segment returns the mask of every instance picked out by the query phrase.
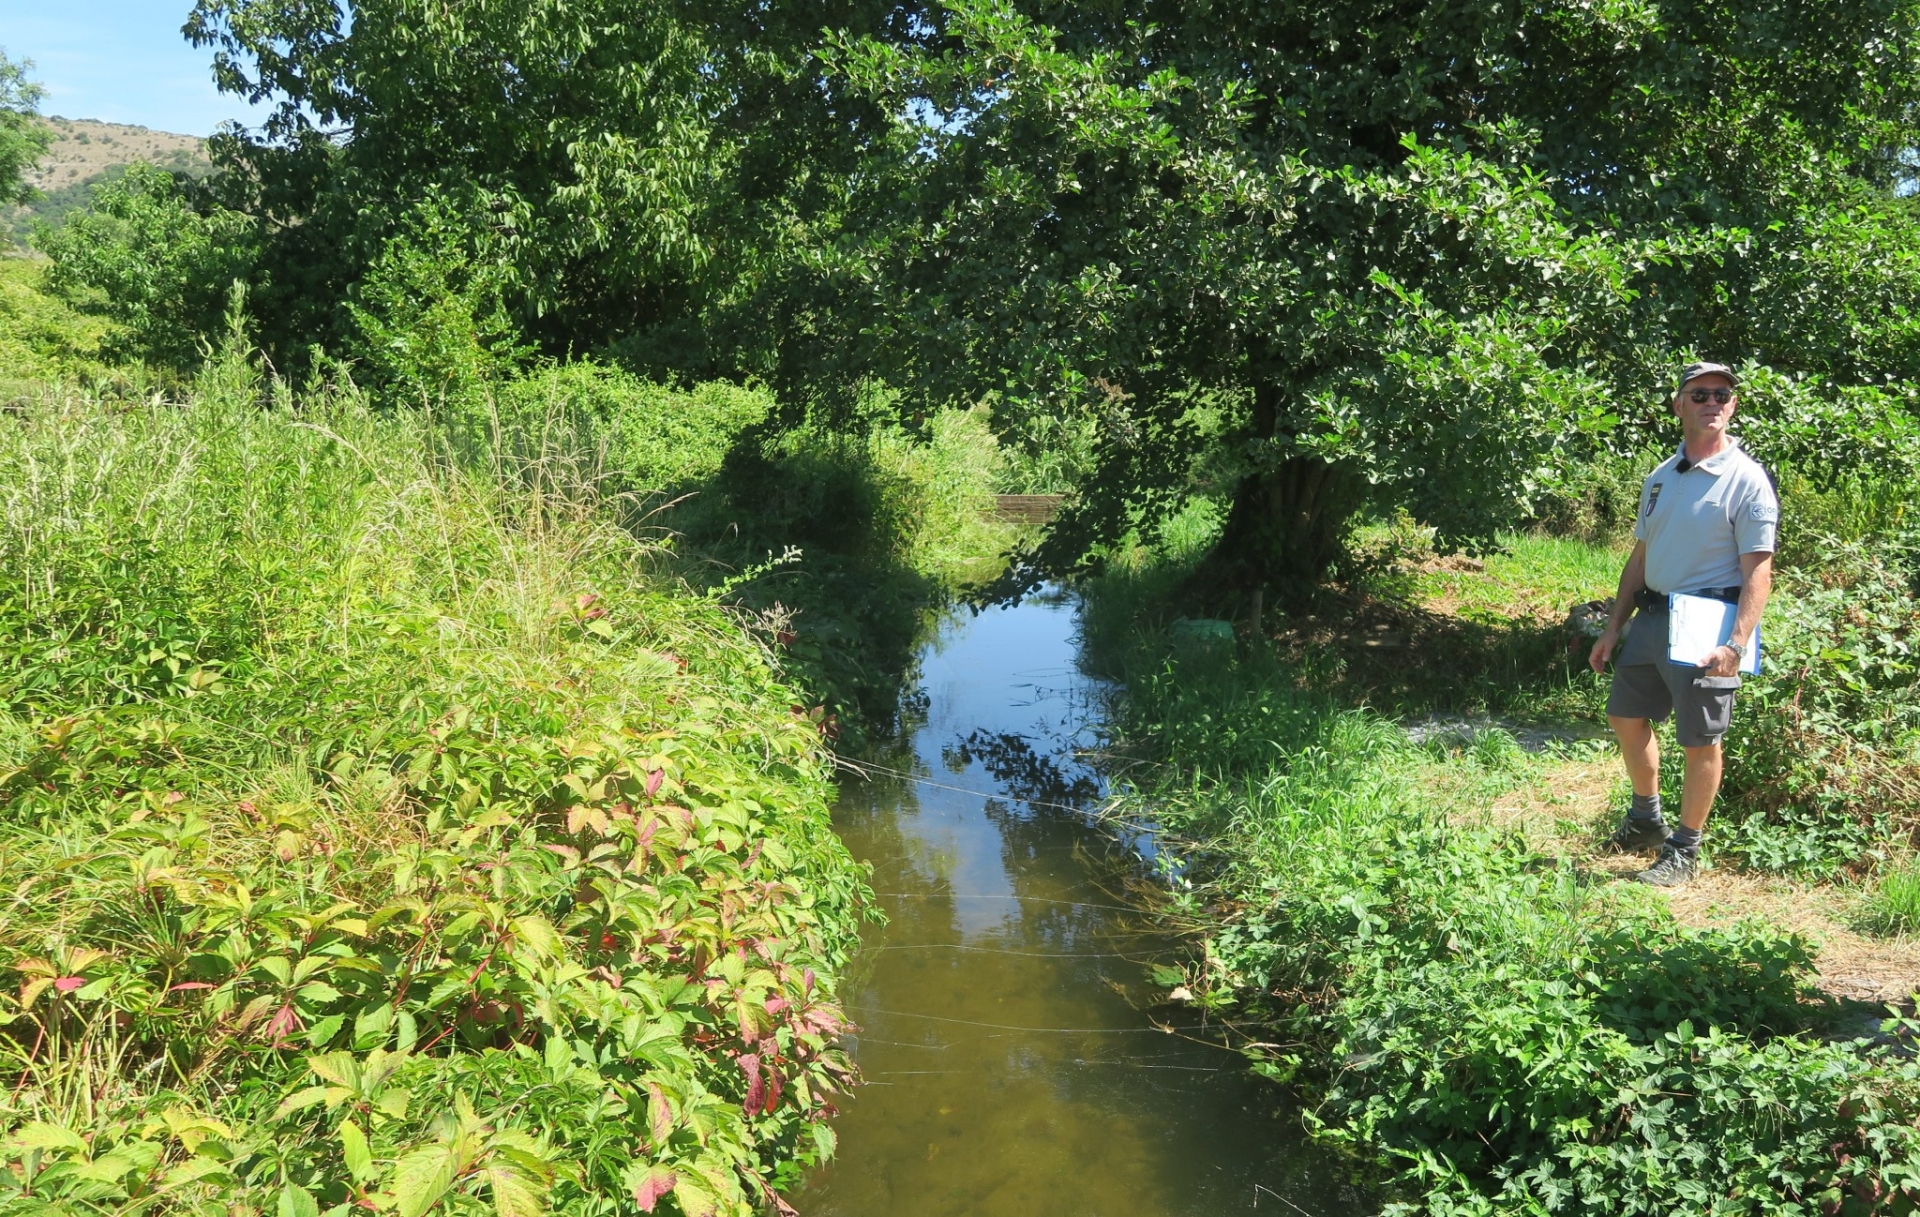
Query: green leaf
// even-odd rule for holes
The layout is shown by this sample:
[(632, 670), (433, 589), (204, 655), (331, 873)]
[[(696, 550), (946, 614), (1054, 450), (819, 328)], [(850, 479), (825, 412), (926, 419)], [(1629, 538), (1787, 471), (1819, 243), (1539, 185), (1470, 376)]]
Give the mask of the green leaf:
[(14, 1143), (24, 1148), (53, 1149), (67, 1149), (85, 1156), (88, 1151), (87, 1143), (80, 1135), (64, 1127), (44, 1122), (33, 1122), (24, 1126), (12, 1138)]
[(561, 943), (558, 933), (546, 918), (534, 914), (517, 919), (514, 923), (516, 937), (540, 958), (550, 958), (559, 952)]
[(364, 1181), (372, 1171), (372, 1156), (366, 1137), (355, 1121), (349, 1118), (340, 1127), (339, 1134), (343, 1149), (343, 1160), (355, 1182)]
[(452, 1147), (445, 1145), (435, 1145), (416, 1150), (400, 1158), (394, 1169), (392, 1189), (399, 1217), (420, 1217), (438, 1202), (454, 1181), (455, 1161)]
[(338, 1033), (344, 1022), (344, 1016), (335, 1014), (320, 1019), (309, 1029), (306, 1038), (311, 1046), (318, 1049), (324, 1049)]
[(355, 1018), (354, 1043), (356, 1050), (366, 1051), (384, 1044), (394, 1019), (394, 1008), (384, 1000), (368, 1009), (364, 1010)]
[(720, 1203), (712, 1194), (695, 1182), (690, 1174), (682, 1172), (674, 1184), (672, 1191), (675, 1200), (686, 1217), (717, 1217)]
[(276, 1120), (311, 1106), (328, 1101), (329, 1093), (334, 1088), (323, 1086), (305, 1087), (283, 1099), (274, 1112)]
[(284, 1186), (280, 1193), (277, 1206), (278, 1217), (319, 1217), (319, 1210), (315, 1199), (308, 1191), (296, 1184), (289, 1183)]
[(545, 1211), (545, 1187), (510, 1163), (497, 1161), (487, 1169), (496, 1217), (536, 1217)]

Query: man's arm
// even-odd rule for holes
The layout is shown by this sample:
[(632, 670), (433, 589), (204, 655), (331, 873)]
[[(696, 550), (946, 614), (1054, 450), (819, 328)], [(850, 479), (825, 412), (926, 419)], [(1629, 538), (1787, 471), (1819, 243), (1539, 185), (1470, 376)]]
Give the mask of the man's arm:
[(1637, 541), (1623, 568), (1612, 610), (1607, 625), (1591, 650), (1589, 659), (1590, 667), (1596, 672), (1603, 672), (1617, 646), (1621, 629), (1633, 611), (1635, 595), (1645, 587), (1646, 542)]
[[(1774, 554), (1768, 552), (1755, 552), (1739, 555), (1745, 578), (1738, 603), (1731, 639), (1751, 647), (1753, 634), (1758, 625), (1770, 594)], [(1735, 675), (1739, 667), (1739, 654), (1730, 646), (1723, 646), (1710, 653), (1701, 663), (1709, 675), (1722, 677)]]

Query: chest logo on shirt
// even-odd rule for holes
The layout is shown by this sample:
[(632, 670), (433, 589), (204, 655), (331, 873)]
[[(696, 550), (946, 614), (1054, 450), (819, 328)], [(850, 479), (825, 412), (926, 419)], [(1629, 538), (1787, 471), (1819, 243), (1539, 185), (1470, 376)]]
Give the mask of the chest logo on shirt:
[(1645, 510), (1643, 514), (1650, 517), (1656, 506), (1664, 485), (1663, 483), (1655, 483), (1650, 487)]

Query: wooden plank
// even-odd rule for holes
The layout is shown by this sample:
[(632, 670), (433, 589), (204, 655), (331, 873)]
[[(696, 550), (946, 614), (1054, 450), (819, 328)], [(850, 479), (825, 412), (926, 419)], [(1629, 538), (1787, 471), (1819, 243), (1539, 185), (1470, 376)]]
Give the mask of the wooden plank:
[(1058, 512), (1064, 499), (1063, 495), (1052, 494), (1048, 495), (996, 495), (992, 514), (995, 519), (1007, 522), (1034, 525), (1043, 525), (1052, 521)]

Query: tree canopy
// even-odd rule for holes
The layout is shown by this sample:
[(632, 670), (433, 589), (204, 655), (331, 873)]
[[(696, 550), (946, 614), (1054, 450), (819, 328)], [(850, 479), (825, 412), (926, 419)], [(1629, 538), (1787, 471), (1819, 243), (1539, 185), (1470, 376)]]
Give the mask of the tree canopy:
[(274, 106), (259, 132), (230, 131), (216, 141), (215, 156), (227, 169), (223, 204), (272, 222), (262, 259), (301, 336), (341, 332), (350, 314), (342, 303), (383, 256), (384, 244), (418, 226), (416, 212), (457, 213), (469, 257), (503, 272), (491, 279), (510, 318), (542, 346), (558, 352), (620, 346), (637, 362), (673, 369), (728, 370), (766, 337), (729, 307), (749, 298), (812, 214), (830, 211), (850, 163), (852, 141), (881, 115), (832, 93), (804, 69), (822, 24), (884, 33), (900, 10), (863, 0), (811, 3), (657, 5), (634, 0), (476, 2), (428, 7), (402, 0), (285, 4), (272, 0), (199, 0), (185, 32), (214, 51), (221, 87)]
[[(900, 116), (890, 146), (872, 151), (857, 243), (832, 269), (884, 375), (935, 393), (1098, 394), (1100, 463), (1077, 508), (1023, 568), (1026, 581), (1078, 565), (1096, 544), (1151, 521), (1188, 485), (1197, 457), (1227, 463), (1239, 480), (1214, 574), (1229, 584), (1307, 585), (1327, 568), (1353, 509), (1404, 506), (1454, 544), (1483, 543), (1519, 518), (1576, 447), (1613, 433), (1643, 440), (1669, 369), (1691, 351), (1853, 382), (1913, 371), (1910, 211), (1895, 193), (1918, 83), (1914, 5), (1449, 3), (1033, 4), (954, 0), (936, 45), (839, 39), (834, 67)], [(1213, 389), (1236, 403), (1225, 426), (1201, 435), (1193, 393)]]
[[(148, 181), (103, 199), (100, 218), (55, 252), (74, 291), (107, 287), (145, 243), (171, 244), (139, 308), (184, 334), (210, 327), (228, 277), (246, 277), (267, 346), (283, 357), (310, 343), (354, 353), (375, 377), (425, 391), (539, 354), (596, 353), (656, 375), (764, 378), (789, 401), (855, 400), (860, 384), (892, 385), (906, 413), (990, 399), (1013, 432), (1065, 413), (1091, 419), (1097, 449), (1069, 512), (1016, 567), (1011, 588), (1085, 567), (1111, 541), (1154, 524), (1201, 480), (1230, 487), (1231, 512), (1207, 581), (1224, 592), (1309, 587), (1329, 569), (1355, 512), (1408, 510), (1452, 546), (1482, 546), (1524, 516), (1579, 455), (1651, 441), (1671, 369), (1693, 354), (1753, 365), (1793, 422), (1756, 435), (1824, 458), (1873, 449), (1873, 419), (1907, 425), (1920, 357), (1913, 272), (1920, 231), (1907, 196), (1920, 94), (1920, 0), (1605, 0), (1295, 0), (1173, 4), (1153, 0), (639, 4), (638, 0), (491, 0), (423, 7), (406, 0), (199, 0), (185, 32), (214, 51), (222, 86), (273, 106), (262, 130), (223, 132), (210, 185)], [(1804, 422), (1825, 404), (1844, 428), (1826, 441)]]
[(50, 146), (50, 134), (38, 118), (38, 106), (43, 94), (41, 87), (30, 79), (31, 61), (11, 61), (0, 47), (0, 204), (23, 203), (36, 196), (25, 176)]

